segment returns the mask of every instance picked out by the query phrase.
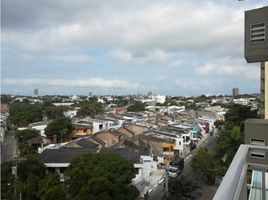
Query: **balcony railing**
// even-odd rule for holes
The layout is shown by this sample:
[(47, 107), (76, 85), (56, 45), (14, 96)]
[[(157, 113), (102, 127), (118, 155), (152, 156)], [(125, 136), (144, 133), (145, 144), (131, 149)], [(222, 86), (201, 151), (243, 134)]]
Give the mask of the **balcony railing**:
[[(247, 170), (249, 169), (254, 170), (268, 171), (268, 166), (266, 162), (266, 155), (268, 152), (268, 146), (243, 145), (240, 146), (228, 170), (223, 179), (223, 180), (214, 197), (213, 200), (240, 200), (248, 199), (247, 188)], [(258, 156), (254, 157), (256, 151), (261, 155), (263, 155), (263, 157)], [(261, 198), (265, 199), (265, 195)]]

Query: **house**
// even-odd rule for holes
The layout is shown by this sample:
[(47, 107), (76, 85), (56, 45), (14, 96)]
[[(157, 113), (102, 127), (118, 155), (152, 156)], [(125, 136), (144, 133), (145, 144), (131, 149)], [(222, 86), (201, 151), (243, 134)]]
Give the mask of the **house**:
[(174, 133), (156, 130), (149, 130), (149, 131), (139, 136), (139, 145), (149, 147), (151, 150), (153, 152), (151, 153), (164, 158), (164, 163), (168, 166), (173, 159), (174, 159), (175, 155), (177, 155), (181, 157), (185, 157), (185, 152), (183, 140), (183, 137)]
[(134, 136), (139, 135), (149, 130), (149, 128), (148, 127), (135, 124), (126, 124), (122, 126), (117, 130), (117, 131), (124, 134), (125, 135), (129, 137), (133, 137)]
[(111, 129), (110, 130), (106, 130), (100, 131), (96, 133), (95, 133), (93, 137), (96, 138), (97, 138), (105, 143), (104, 147), (108, 148), (116, 144), (117, 144), (125, 138), (127, 138), (128, 137), (124, 134), (115, 130)]
[(74, 127), (75, 127), (72, 133), (71, 134), (71, 138), (74, 139), (76, 138), (88, 136), (93, 134), (93, 127), (92, 123), (85, 123), (81, 122), (79, 123), (80, 122), (76, 123), (75, 122)]
[(141, 198), (145, 193), (150, 192), (157, 187), (159, 183), (163, 178), (165, 171), (164, 169), (159, 169), (158, 166), (163, 162), (163, 158), (151, 155), (149, 149), (145, 147), (138, 146), (129, 140), (126, 139), (110, 148), (105, 148), (101, 149), (101, 152), (108, 153), (106, 152), (116, 154), (129, 161), (133, 163), (136, 172), (136, 176), (132, 179), (131, 183), (139, 190)]
[(63, 113), (65, 117), (73, 118), (74, 117), (77, 115), (78, 110), (68, 110)]
[(35, 147), (39, 147), (43, 148), (43, 145), (47, 145), (52, 143), (50, 139), (46, 137), (40, 135), (35, 137), (27, 141), (27, 143)]
[(74, 158), (84, 153), (95, 152), (99, 152), (102, 147), (103, 147), (104, 143), (101, 141), (91, 136), (81, 138), (67, 142), (68, 143), (56, 144), (50, 144), (43, 148), (39, 148), (38, 153), (39, 151), (39, 157), (41, 162), (47, 167), (47, 171), (55, 172), (59, 173), (61, 182), (62, 181), (64, 181), (64, 172)]
[(45, 128), (47, 127), (48, 121), (40, 121), (42, 122), (37, 122), (29, 124), (28, 127), (29, 129), (33, 129), (37, 130), (40, 134), (42, 136), (46, 137), (45, 132)]

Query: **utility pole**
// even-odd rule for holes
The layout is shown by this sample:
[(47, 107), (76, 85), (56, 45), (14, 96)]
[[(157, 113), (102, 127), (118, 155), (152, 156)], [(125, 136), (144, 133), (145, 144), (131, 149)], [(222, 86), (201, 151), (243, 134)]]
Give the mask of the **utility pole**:
[(16, 200), (17, 184), (17, 180), (18, 176), (17, 176), (18, 160), (18, 146), (17, 148), (16, 143), (18, 140), (17, 125), (13, 126), (15, 127), (15, 137), (14, 135), (15, 140), (14, 144), (14, 148), (16, 148), (15, 151), (16, 155), (15, 153), (15, 165), (16, 166), (12, 167), (12, 172), (15, 177), (14, 182), (14, 190), (13, 199)]

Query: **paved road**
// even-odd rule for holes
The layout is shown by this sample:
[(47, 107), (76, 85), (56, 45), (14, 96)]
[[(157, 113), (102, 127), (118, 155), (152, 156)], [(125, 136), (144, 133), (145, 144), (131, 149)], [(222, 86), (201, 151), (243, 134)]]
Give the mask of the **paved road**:
[(5, 135), (5, 137), (3, 145), (1, 147), (1, 162), (2, 162), (6, 161), (11, 160), (16, 156), (16, 152), (17, 144), (15, 137), (15, 131), (13, 130), (9, 130)]
[[(217, 144), (217, 133), (212, 136), (209, 137), (197, 146), (199, 147), (197, 148), (190, 153), (185, 159), (184, 164), (184, 170), (182, 174), (179, 176), (185, 176), (189, 178), (190, 177), (194, 178), (190, 164), (193, 155), (194, 155), (198, 148), (205, 148), (205, 146), (208, 150), (212, 150), (216, 148)], [(154, 191), (149, 194), (149, 199), (152, 200), (161, 200), (163, 196), (164, 192), (165, 182), (164, 182), (158, 186)]]
[(211, 136), (206, 140), (200, 144), (199, 144), (197, 148), (192, 151), (191, 154), (186, 157), (184, 163), (184, 169), (182, 175), (183, 176), (187, 177), (191, 177), (193, 176), (192, 171), (191, 165), (190, 165), (192, 158), (192, 157), (198, 149), (199, 148), (207, 148), (208, 150), (212, 150), (216, 148), (217, 144), (217, 139), (216, 135), (212, 135), (214, 136)]
[(158, 185), (158, 186), (154, 191), (149, 194), (149, 200), (161, 200), (163, 196), (165, 193), (165, 181), (162, 182), (162, 183)]

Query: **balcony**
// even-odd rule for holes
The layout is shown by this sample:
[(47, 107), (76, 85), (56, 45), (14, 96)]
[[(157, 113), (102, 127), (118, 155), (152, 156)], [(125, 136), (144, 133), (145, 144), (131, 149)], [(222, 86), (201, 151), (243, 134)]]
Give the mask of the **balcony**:
[[(268, 155), (268, 146), (244, 145), (240, 145), (240, 146), (228, 170), (223, 179), (223, 180), (214, 197), (213, 200), (242, 200), (248, 199), (252, 200), (257, 199), (261, 199), (263, 200), (268, 199), (268, 194), (266, 186), (268, 185), (265, 177), (268, 176), (263, 172), (268, 172), (268, 167), (267, 163)], [(248, 170), (254, 170), (259, 171), (265, 174), (261, 179), (262, 187), (256, 188), (260, 191), (258, 191), (258, 198), (255, 191), (253, 182), (248, 188), (247, 179), (247, 174)]]

